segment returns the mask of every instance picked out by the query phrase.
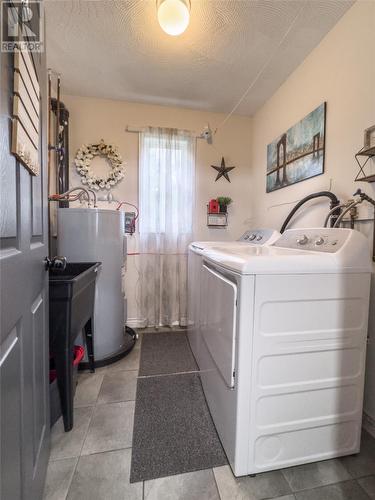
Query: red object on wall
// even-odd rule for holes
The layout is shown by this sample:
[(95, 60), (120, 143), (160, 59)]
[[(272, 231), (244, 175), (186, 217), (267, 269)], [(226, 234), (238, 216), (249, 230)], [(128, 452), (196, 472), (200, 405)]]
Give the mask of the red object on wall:
[(213, 199), (209, 201), (209, 213), (219, 213), (220, 209), (219, 204), (216, 199)]

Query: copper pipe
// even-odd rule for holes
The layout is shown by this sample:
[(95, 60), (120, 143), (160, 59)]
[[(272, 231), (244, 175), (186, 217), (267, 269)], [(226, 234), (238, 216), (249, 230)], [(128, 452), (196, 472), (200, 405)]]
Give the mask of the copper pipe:
[(55, 160), (56, 164), (55, 166), (56, 172), (55, 170), (56, 180), (56, 192), (60, 194), (60, 180), (59, 176), (60, 166), (59, 159), (60, 153), (59, 142), (60, 120), (60, 100), (61, 82), (61, 78), (59, 73), (57, 76), (57, 94), (56, 115), (56, 119), (55, 142)]
[(48, 190), (50, 194), (51, 188), (50, 181), (51, 181), (50, 177), (51, 165), (51, 150), (52, 152), (51, 145), (51, 111), (52, 107), (51, 102), (51, 90), (52, 80), (51, 71), (49, 68), (48, 73)]
[(75, 195), (60, 195), (58, 194), (50, 195), (48, 199), (50, 200), (48, 201), (69, 201), (69, 202), (78, 200), (82, 195), (83, 193)]
[[(92, 195), (94, 204), (94, 208), (97, 208), (97, 199), (95, 191), (88, 188), (84, 188), (76, 187), (72, 188), (64, 193), (57, 193), (49, 196), (50, 201), (75, 201), (82, 198), (84, 194), (86, 198), (90, 207), (91, 203), (89, 193), (93, 194)], [(69, 194), (75, 191), (80, 191), (80, 193), (72, 196)]]
[[(48, 190), (48, 197), (51, 192), (51, 163), (52, 159), (51, 140), (51, 111), (52, 107), (51, 100), (51, 88), (52, 78), (51, 71), (52, 70), (48, 69), (48, 113), (47, 117), (48, 135), (48, 161), (47, 174), (48, 178), (47, 182)], [(48, 237), (49, 245), (48, 254), (51, 258), (52, 246), (52, 241), (51, 218), (52, 220), (51, 211), (52, 209), (50, 205), (48, 207)]]
[[(74, 187), (64, 193), (59, 193), (52, 195), (49, 197), (49, 201), (75, 201), (79, 199), (83, 196), (84, 194), (87, 199), (89, 207), (91, 204), (90, 198), (89, 191), (92, 192), (92, 190), (89, 190), (85, 188), (78, 187)], [(72, 192), (76, 192), (74, 191), (78, 191), (80, 192), (76, 195), (70, 196)], [(94, 192), (94, 206), (96, 206), (96, 195)]]

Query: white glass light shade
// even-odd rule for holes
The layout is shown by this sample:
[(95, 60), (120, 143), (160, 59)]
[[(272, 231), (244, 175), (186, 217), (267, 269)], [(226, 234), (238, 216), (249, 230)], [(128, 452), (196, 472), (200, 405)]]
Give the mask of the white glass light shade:
[(158, 3), (158, 7), (157, 14), (159, 23), (162, 29), (168, 34), (173, 36), (177, 36), (183, 33), (189, 25), (190, 17), (190, 13), (189, 4), (184, 0), (160, 0)]

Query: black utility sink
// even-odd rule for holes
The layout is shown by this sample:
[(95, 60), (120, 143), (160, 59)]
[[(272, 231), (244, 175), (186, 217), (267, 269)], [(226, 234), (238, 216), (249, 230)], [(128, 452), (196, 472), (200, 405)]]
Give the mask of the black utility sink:
[[(97, 270), (101, 267), (101, 263), (95, 262), (97, 263), (88, 262), (90, 263), (67, 263), (65, 269), (50, 269), (49, 272), (50, 292), (56, 298), (60, 296), (64, 289), (73, 292), (73, 287), (75, 292), (84, 287), (90, 282), (95, 281)], [(64, 287), (61, 286), (61, 282), (64, 282)]]
[(67, 263), (65, 269), (49, 269), (49, 332), (50, 354), (54, 357), (65, 430), (70, 430), (73, 425), (73, 350), (74, 342), (79, 333), (83, 332), (85, 339), (90, 369), (94, 372), (94, 358), (93, 341), (92, 320), (94, 313), (95, 285), (96, 278), (102, 263)]

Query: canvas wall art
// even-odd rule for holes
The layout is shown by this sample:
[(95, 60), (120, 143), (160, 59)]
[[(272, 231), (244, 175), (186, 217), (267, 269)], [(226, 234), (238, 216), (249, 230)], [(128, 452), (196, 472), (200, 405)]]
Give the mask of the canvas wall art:
[(266, 191), (270, 192), (293, 184), (324, 173), (325, 143), (325, 132), (326, 102), (322, 104), (293, 126), (267, 146), (267, 172)]

